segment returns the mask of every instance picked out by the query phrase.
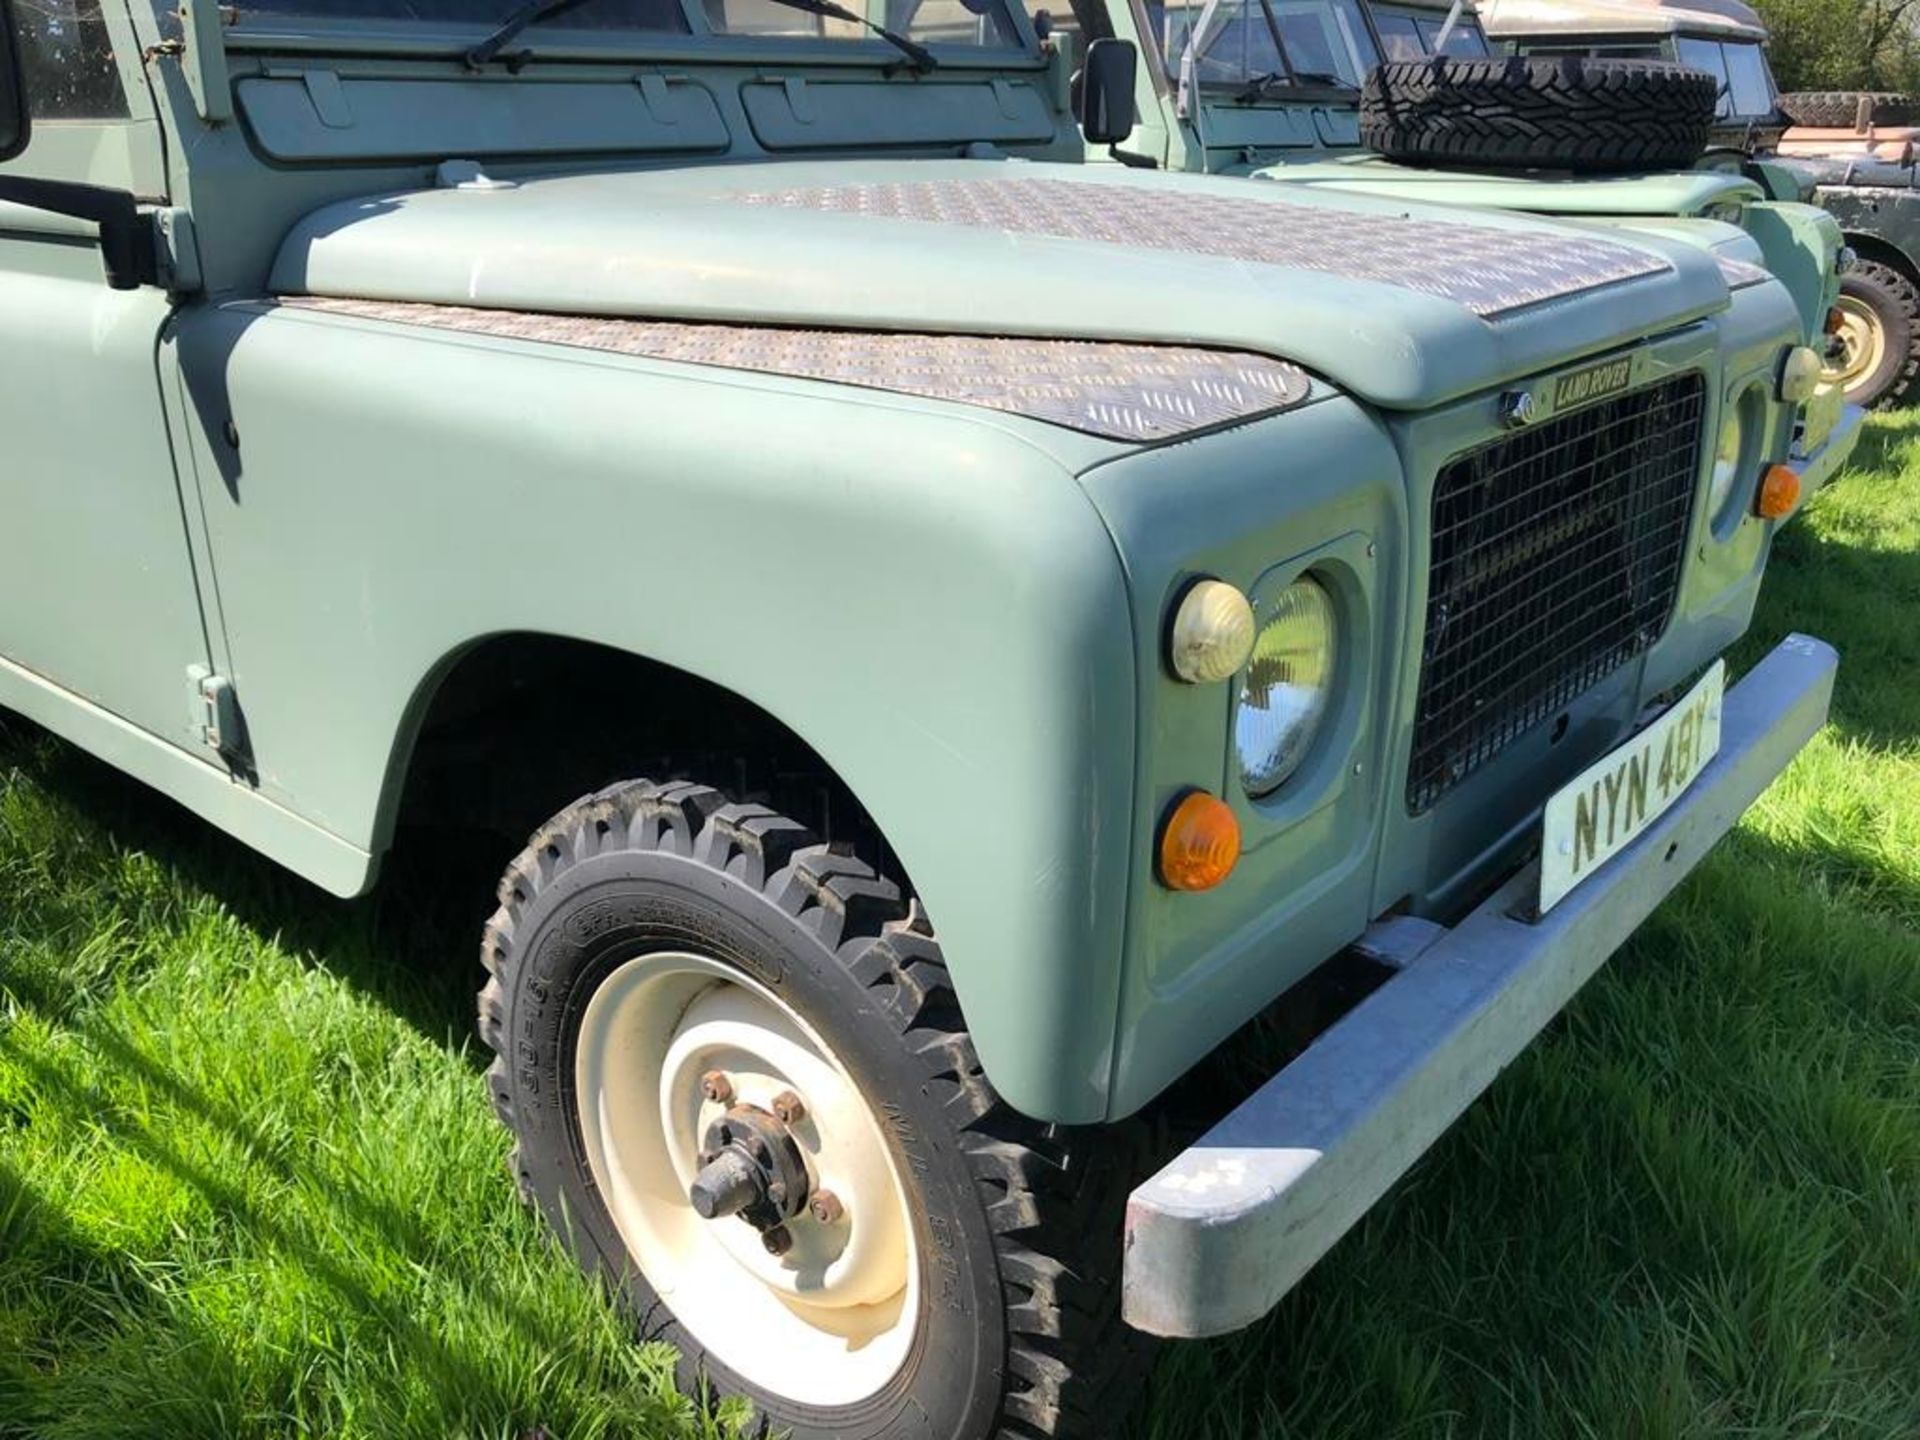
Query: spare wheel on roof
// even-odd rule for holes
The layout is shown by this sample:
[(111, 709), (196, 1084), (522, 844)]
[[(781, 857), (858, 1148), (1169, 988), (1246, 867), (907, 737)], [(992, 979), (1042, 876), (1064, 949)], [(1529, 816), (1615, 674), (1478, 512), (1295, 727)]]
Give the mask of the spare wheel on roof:
[(1688, 168), (1704, 153), (1715, 114), (1718, 86), (1712, 75), (1670, 62), (1576, 57), (1473, 59), (1442, 56), (1382, 64), (1368, 76), (1361, 104), (1362, 140), (1370, 149), (1403, 163), (1466, 169), (1554, 169), (1592, 174)]

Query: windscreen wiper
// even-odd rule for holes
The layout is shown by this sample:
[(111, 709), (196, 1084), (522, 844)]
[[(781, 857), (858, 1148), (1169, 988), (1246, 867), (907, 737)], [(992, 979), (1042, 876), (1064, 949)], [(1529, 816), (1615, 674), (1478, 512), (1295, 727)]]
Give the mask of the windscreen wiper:
[(1271, 71), (1252, 77), (1234, 99), (1239, 103), (1251, 103), (1264, 98), (1271, 89), (1288, 86), (1320, 86), (1350, 90), (1354, 88), (1344, 77), (1326, 72), (1294, 71)]
[(916, 71), (923, 73), (937, 69), (937, 59), (922, 45), (832, 0), (771, 0), (776, 4), (807, 13), (857, 24), (893, 45), (908, 57)]
[(496, 58), (500, 51), (530, 26), (574, 8), (588, 0), (529, 0), (508, 15), (490, 35), (466, 52), (465, 63), (469, 69), (482, 69)]
[[(529, 0), (507, 16), (494, 32), (467, 52), (464, 60), (470, 69), (480, 69), (497, 58), (501, 50), (531, 26), (584, 4), (588, 0)], [(807, 13), (841, 20), (863, 26), (907, 55), (916, 71), (924, 73), (937, 68), (937, 60), (924, 46), (875, 22), (832, 0), (771, 0), (777, 4)]]

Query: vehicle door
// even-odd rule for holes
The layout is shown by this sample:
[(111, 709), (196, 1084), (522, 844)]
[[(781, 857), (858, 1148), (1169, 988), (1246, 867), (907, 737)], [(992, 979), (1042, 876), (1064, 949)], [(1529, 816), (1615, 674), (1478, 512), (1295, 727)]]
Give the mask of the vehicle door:
[[(172, 304), (158, 288), (109, 289), (90, 224), (0, 201), (0, 574), (0, 660), (36, 677), (177, 744), (193, 743), (188, 672), (208, 651), (156, 370), (157, 350)], [(166, 189), (163, 137), (122, 0), (32, 0), (14, 6), (23, 41), (23, 70), (35, 127), (29, 148), (0, 173), (95, 184), (163, 202)]]

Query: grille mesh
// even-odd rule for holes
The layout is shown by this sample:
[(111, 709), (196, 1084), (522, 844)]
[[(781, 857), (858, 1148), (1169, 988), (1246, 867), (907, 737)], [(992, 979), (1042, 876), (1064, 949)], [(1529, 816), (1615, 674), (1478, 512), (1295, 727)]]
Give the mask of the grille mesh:
[(1408, 787), (1408, 808), (1419, 814), (1512, 743), (1649, 647), (1663, 631), (1673, 609), (1700, 456), (1705, 389), (1701, 375), (1689, 374), (1572, 412), (1448, 462), (1435, 483), (1425, 638)]

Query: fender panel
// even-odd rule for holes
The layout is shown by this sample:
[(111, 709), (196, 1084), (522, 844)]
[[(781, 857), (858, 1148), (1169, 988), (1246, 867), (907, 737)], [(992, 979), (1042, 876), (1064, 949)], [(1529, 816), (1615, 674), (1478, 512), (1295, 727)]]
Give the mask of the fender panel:
[[(1133, 829), (1134, 673), (1125, 581), (1110, 535), (1072, 473), (1115, 447), (1064, 431), (870, 392), (243, 304), (189, 314), (180, 328), (193, 451), (238, 687), (265, 799), (368, 851), (383, 844), (418, 707), (451, 656), (490, 633), (532, 631), (617, 647), (718, 683), (780, 719), (835, 767), (900, 853), (940, 931), (987, 1072), (1013, 1105), (1048, 1120), (1093, 1121), (1105, 1110)], [(218, 439), (230, 414), (241, 441), (237, 454)]]

